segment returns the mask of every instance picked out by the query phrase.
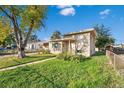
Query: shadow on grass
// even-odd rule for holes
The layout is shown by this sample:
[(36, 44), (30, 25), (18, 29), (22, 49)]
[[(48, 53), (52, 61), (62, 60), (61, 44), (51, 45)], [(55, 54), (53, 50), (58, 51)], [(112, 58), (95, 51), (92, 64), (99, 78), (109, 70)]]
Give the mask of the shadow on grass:
[(84, 60), (86, 61), (91, 60), (93, 58), (89, 57)]
[(83, 59), (79, 62), (82, 63), (86, 62), (92, 59), (91, 57), (88, 57)]
[(26, 56), (26, 58), (37, 58), (46, 57), (50, 58), (51, 57), (56, 57), (54, 55), (52, 56), (43, 55), (39, 56)]
[(48, 57), (49, 58), (53, 56), (28, 56), (25, 58), (41, 58)]
[(43, 56), (26, 56), (26, 58), (38, 58)]

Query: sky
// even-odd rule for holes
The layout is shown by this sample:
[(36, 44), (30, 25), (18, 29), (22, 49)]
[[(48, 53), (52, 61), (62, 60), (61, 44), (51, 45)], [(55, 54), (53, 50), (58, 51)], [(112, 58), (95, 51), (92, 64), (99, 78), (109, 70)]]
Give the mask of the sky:
[(59, 5), (55, 6), (48, 6), (47, 20), (46, 18), (45, 23), (46, 27), (42, 29), (40, 30), (42, 31), (37, 32), (39, 39), (44, 40), (49, 40), (49, 39), (54, 31), (58, 30), (63, 34), (65, 34), (69, 32), (74, 32), (94, 27), (97, 24), (103, 24), (111, 29), (112, 36), (116, 39), (116, 43), (124, 43), (124, 6), (112, 6), (114, 5), (108, 6), (98, 6), (92, 5), (94, 6), (84, 5), (77, 6), (67, 5)]

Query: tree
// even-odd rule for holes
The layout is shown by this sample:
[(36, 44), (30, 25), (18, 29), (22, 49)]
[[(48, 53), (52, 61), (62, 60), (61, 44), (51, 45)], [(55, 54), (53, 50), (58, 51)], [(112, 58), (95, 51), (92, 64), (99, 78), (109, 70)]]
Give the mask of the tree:
[(13, 34), (9, 34), (4, 40), (3, 42), (3, 46), (6, 47), (7, 45), (11, 46), (11, 45), (15, 44), (15, 40), (13, 36)]
[(10, 23), (7, 19), (6, 21), (6, 18), (2, 17), (0, 19), (0, 45), (2, 45), (5, 39), (9, 34), (10, 30)]
[[(33, 32), (34, 32), (40, 29), (45, 26), (44, 24), (44, 20), (46, 17), (47, 10), (47, 6), (36, 6), (38, 5), (32, 6), (13, 6), (10, 5), (6, 6), (0, 6), (0, 12), (3, 14), (1, 15), (0, 16), (4, 16), (8, 17), (11, 22), (11, 27), (13, 28), (14, 32), (14, 36), (16, 43), (18, 51), (18, 57), (20, 58), (24, 58), (25, 56), (25, 48), (29, 39), (29, 38)], [(26, 32), (27, 32), (26, 37), (23, 37), (23, 33)]]
[[(36, 33), (32, 33), (34, 34), (31, 34), (28, 40), (28, 42), (37, 41), (39, 41), (38, 36), (37, 37)], [(26, 32), (24, 33), (23, 34), (24, 39), (27, 35), (27, 32)]]
[(51, 40), (60, 39), (61, 39), (61, 35), (60, 31), (54, 31), (51, 37)]
[(36, 34), (32, 34), (30, 38), (29, 37), (29, 41), (32, 41), (30, 42), (35, 41), (39, 41), (38, 36)]
[(106, 27), (102, 24), (103, 25), (97, 25), (94, 27), (97, 33), (96, 42), (95, 44), (99, 51), (104, 50), (106, 46), (106, 45), (110, 44), (114, 44), (115, 40), (112, 36), (112, 34), (110, 32), (110, 28)]

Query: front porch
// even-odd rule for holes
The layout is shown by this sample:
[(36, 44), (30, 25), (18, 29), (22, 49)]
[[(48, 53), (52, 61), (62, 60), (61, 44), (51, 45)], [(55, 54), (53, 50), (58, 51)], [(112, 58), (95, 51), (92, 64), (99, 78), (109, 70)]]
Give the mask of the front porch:
[(49, 46), (50, 44), (49, 48), (50, 46), (50, 52), (54, 54), (57, 54), (67, 52), (73, 54), (75, 54), (75, 40), (71, 38), (67, 38), (63, 39), (51, 40)]

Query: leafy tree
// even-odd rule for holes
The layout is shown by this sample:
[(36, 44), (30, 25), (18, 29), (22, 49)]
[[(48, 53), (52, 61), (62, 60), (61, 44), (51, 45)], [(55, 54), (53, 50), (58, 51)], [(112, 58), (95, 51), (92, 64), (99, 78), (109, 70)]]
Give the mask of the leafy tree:
[(6, 18), (2, 17), (0, 19), (0, 45), (2, 45), (5, 39), (9, 34), (10, 30), (10, 23), (7, 19), (6, 21)]
[(12, 34), (10, 34), (4, 39), (3, 46), (6, 47), (7, 45), (12, 46), (10, 45), (15, 44), (15, 40)]
[[(37, 41), (39, 40), (37, 35), (34, 33), (35, 34), (31, 34), (29, 38), (28, 42)], [(23, 34), (24, 38), (25, 38), (27, 34), (27, 32), (26, 32)]]
[(33, 34), (31, 37), (31, 41), (38, 41), (38, 38), (36, 34)]
[(112, 34), (110, 32), (110, 28), (106, 27), (102, 24), (103, 25), (97, 25), (94, 27), (97, 33), (96, 43), (95, 44), (99, 51), (104, 50), (106, 46), (106, 45), (110, 44), (114, 44), (115, 40), (112, 36)]
[(61, 39), (61, 35), (60, 31), (57, 31), (53, 32), (53, 33), (51, 37), (51, 40), (60, 39)]
[[(25, 48), (29, 39), (29, 38), (31, 35), (31, 34), (45, 26), (44, 24), (44, 20), (46, 17), (47, 10), (47, 6), (36, 6), (38, 5), (32, 6), (34, 5), (30, 6), (13, 6), (10, 5), (6, 6), (0, 6), (0, 13), (3, 15), (0, 15), (0, 16), (4, 16), (8, 17), (11, 22), (11, 27), (13, 28), (14, 32), (14, 36), (16, 43), (18, 51), (18, 57), (20, 58), (24, 58), (25, 56)], [(27, 32), (26, 37), (23, 36), (24, 31), (25, 32)]]
[(29, 39), (29, 41), (32, 41), (30, 42), (35, 41), (39, 41), (38, 36), (36, 34), (32, 34)]

